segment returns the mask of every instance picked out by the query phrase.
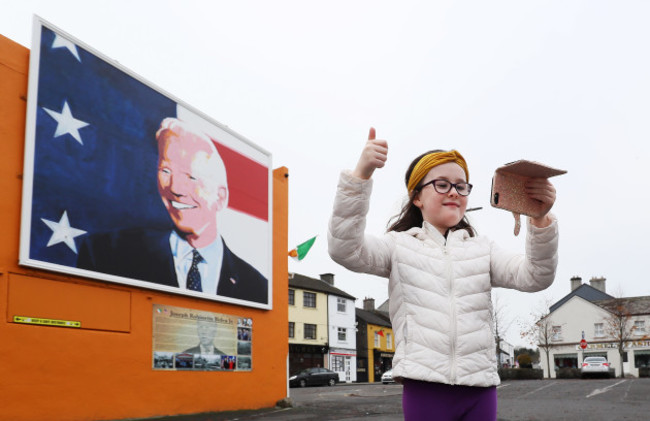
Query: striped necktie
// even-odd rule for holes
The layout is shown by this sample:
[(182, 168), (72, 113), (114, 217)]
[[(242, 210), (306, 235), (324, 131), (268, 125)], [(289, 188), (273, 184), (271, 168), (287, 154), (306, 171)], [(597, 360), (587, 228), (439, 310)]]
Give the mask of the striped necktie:
[(199, 252), (195, 248), (192, 251), (193, 254), (192, 263), (186, 279), (187, 288), (191, 290), (202, 292), (201, 280), (201, 276), (198, 268), (198, 264), (203, 261), (203, 259)]

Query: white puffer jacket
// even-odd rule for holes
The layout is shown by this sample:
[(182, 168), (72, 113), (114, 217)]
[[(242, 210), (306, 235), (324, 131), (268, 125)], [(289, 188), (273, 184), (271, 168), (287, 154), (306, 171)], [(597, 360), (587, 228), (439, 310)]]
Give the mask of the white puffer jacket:
[(503, 287), (532, 292), (547, 288), (554, 280), (557, 263), (558, 229), (556, 220), (548, 227), (540, 229), (528, 224), (525, 256), (506, 252), (484, 237), (470, 237), (465, 229), (449, 233), (446, 240), (435, 227), (425, 221), (421, 228), (413, 228), (405, 232), (390, 232), (379, 238), (364, 234), (365, 222), (373, 180), (361, 180), (344, 171), (340, 178), (328, 234), (329, 253), (333, 260), (352, 271), (368, 273), (389, 278), (390, 316), (395, 337), (396, 347), (393, 363), (393, 378), (404, 378), (456, 385), (479, 386), (493, 386), (501, 383), (497, 374), (491, 303), (491, 287)]

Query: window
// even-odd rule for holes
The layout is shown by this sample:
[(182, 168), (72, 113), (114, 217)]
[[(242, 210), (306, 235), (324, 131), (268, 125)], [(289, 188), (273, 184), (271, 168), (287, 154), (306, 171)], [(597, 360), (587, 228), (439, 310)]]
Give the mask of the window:
[(338, 330), (338, 340), (342, 342), (345, 342), (347, 339), (347, 329), (345, 328), (339, 327)]
[(305, 324), (304, 327), (304, 339), (316, 339), (316, 327), (318, 327), (314, 324)]
[(594, 323), (594, 336), (597, 337), (601, 337), (605, 336), (603, 323)]
[(337, 298), (337, 311), (341, 313), (345, 313), (346, 311), (346, 299), (342, 298)]
[[(554, 364), (556, 368), (578, 368), (578, 355), (575, 353), (570, 353), (568, 354), (554, 354)], [(586, 355), (592, 355), (591, 353)]]
[(388, 349), (392, 349), (392, 337), (391, 333), (387, 333), (386, 336), (386, 341), (387, 343), (386, 348)]
[(646, 367), (650, 367), (650, 351), (646, 350), (637, 350), (639, 351), (634, 351), (634, 355), (635, 367), (637, 368)]
[(289, 322), (289, 338), (294, 338), (295, 330), (295, 323), (293, 322)]
[(380, 337), (379, 332), (375, 332), (374, 335), (374, 344), (375, 348), (380, 348), (381, 346)]
[(552, 329), (552, 341), (558, 341), (562, 340), (562, 337), (561, 326), (553, 326)]
[(646, 331), (645, 326), (645, 321), (643, 320), (637, 320), (635, 321), (634, 322), (634, 334), (637, 335), (645, 335)]
[(345, 364), (344, 357), (342, 356), (334, 356), (332, 359), (332, 363), (331, 370), (337, 372), (344, 372), (345, 370)]
[(289, 305), (295, 305), (295, 290), (291, 289), (289, 289)]
[(306, 307), (316, 308), (316, 295), (315, 293), (307, 292), (303, 292), (303, 306)]

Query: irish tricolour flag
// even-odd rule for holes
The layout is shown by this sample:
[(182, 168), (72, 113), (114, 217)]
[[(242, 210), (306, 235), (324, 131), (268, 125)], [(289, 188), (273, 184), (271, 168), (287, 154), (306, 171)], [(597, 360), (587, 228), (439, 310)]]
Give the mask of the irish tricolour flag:
[(316, 240), (316, 236), (300, 244), (295, 248), (289, 251), (288, 255), (300, 261), (305, 257), (312, 246)]

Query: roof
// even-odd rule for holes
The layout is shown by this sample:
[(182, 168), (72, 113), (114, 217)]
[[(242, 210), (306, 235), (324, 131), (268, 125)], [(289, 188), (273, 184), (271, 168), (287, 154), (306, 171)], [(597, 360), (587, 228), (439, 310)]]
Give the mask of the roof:
[(549, 312), (551, 313), (561, 306), (574, 296), (580, 297), (590, 302), (602, 300), (613, 299), (614, 297), (591, 286), (587, 284), (583, 284), (572, 291), (564, 297), (549, 307)]
[(650, 314), (650, 296), (639, 296), (641, 297), (618, 298), (596, 301), (593, 303), (613, 313), (619, 306), (623, 308), (631, 315), (641, 315)]
[(339, 289), (320, 279), (311, 278), (297, 273), (289, 273), (289, 287), (309, 290), (324, 293), (354, 300), (357, 298)]
[(392, 325), (389, 318), (381, 312), (377, 311), (372, 311), (364, 310), (359, 308), (355, 308), (356, 313), (356, 317), (368, 323), (381, 326), (392, 328)]
[(386, 299), (378, 308), (377, 306), (377, 310), (383, 312), (387, 314), (389, 313), (389, 299)]

